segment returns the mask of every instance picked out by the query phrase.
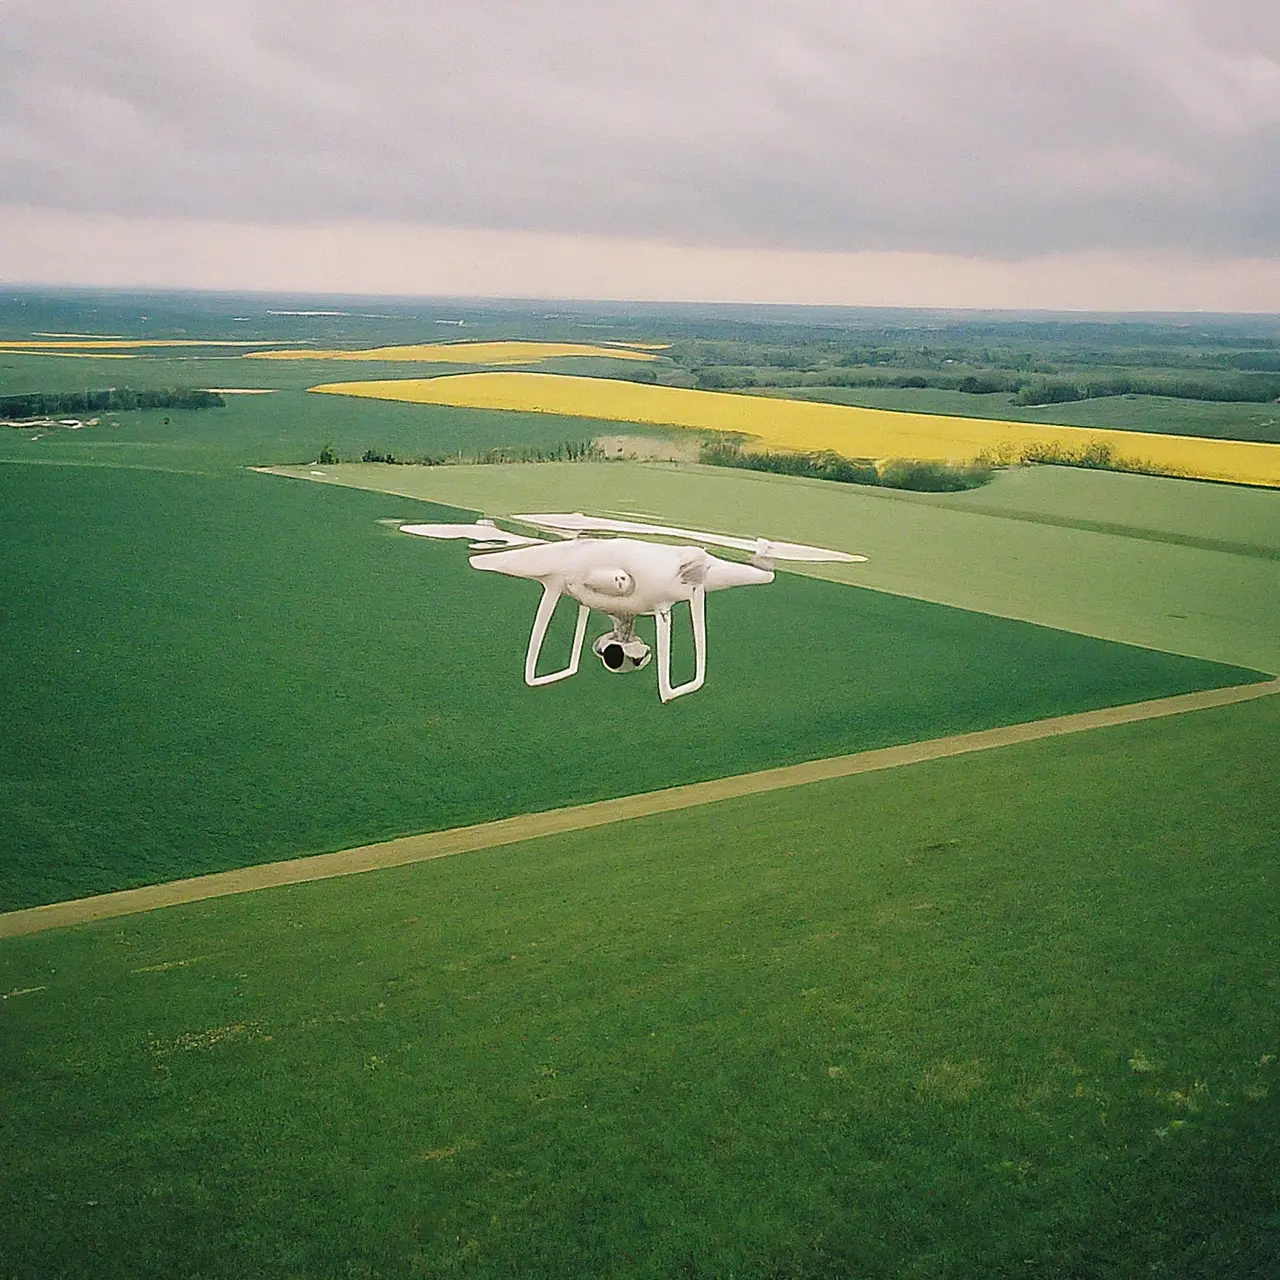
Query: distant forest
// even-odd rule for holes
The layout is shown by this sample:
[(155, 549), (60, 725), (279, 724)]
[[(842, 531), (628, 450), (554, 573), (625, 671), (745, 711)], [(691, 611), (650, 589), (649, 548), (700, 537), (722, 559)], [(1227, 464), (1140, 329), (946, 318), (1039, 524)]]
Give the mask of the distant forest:
[(98, 390), (25, 393), (0, 397), (0, 417), (7, 419), (22, 419), (69, 413), (95, 413), (165, 408), (184, 409), (199, 409), (226, 406), (222, 395), (212, 391), (183, 387), (133, 389), (122, 387)]
[[(1121, 395), (1152, 395), (1204, 401), (1265, 403), (1280, 399), (1280, 351), (1253, 351), (1186, 355), (1160, 351), (1109, 351), (1104, 353), (1066, 349), (1035, 353), (966, 348), (959, 344), (948, 349), (879, 347), (831, 352), (817, 345), (757, 351), (738, 344), (704, 342), (679, 352), (699, 388), (725, 390), (770, 387), (931, 388), (977, 394), (1008, 393), (1018, 405), (1041, 405)], [(654, 376), (647, 369), (632, 377)]]

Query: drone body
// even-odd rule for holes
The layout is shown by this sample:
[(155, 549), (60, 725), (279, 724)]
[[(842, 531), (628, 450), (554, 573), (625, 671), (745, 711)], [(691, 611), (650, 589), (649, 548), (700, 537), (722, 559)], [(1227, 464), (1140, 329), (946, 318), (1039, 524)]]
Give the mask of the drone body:
[[(702, 688), (706, 674), (705, 594), (709, 591), (772, 582), (774, 558), (855, 561), (866, 557), (796, 545), (732, 538), (658, 526), (571, 515), (523, 515), (512, 518), (565, 535), (593, 531), (640, 532), (693, 537), (700, 541), (755, 551), (752, 564), (722, 560), (698, 545), (672, 545), (631, 538), (574, 537), (569, 541), (552, 543), (503, 532), (486, 520), (473, 525), (403, 525), (401, 531), (435, 538), (472, 537), (472, 567), (535, 581), (544, 587), (526, 653), (525, 682), (536, 687), (565, 679), (577, 673), (589, 615), (592, 609), (608, 614), (613, 628), (595, 640), (592, 647), (608, 671), (624, 673), (647, 667), (652, 655), (648, 645), (635, 634), (635, 620), (641, 616), (653, 615), (656, 623), (659, 696), (664, 703)], [(539, 676), (537, 666), (545, 636), (558, 601), (565, 594), (579, 604), (570, 661), (563, 669)], [(694, 679), (673, 687), (670, 673), (672, 608), (681, 600), (689, 604), (695, 648)]]
[[(474, 568), (535, 580), (544, 587), (526, 657), (525, 680), (532, 686), (547, 684), (569, 677), (577, 672), (588, 615), (593, 608), (609, 615), (613, 629), (593, 642), (593, 648), (608, 670), (620, 673), (644, 668), (651, 656), (647, 645), (634, 634), (635, 618), (646, 614), (656, 617), (659, 691), (663, 703), (702, 687), (706, 670), (705, 595), (706, 591), (773, 581), (773, 570), (720, 560), (701, 547), (665, 545), (625, 538), (609, 539), (583, 538), (565, 543), (532, 545), (470, 557)], [(561, 594), (579, 602), (578, 616), (570, 664), (560, 671), (540, 676), (535, 671), (546, 631)], [(680, 600), (690, 604), (695, 645), (695, 675), (692, 681), (672, 687), (670, 676), (671, 609)]]

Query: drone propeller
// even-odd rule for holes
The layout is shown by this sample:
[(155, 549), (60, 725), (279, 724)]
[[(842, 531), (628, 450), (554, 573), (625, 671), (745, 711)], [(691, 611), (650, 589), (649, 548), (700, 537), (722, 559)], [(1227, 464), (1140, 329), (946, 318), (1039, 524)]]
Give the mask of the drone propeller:
[(438, 539), (450, 539), (463, 538), (474, 539), (470, 545), (470, 550), (483, 550), (539, 544), (543, 540), (505, 532), (498, 528), (492, 520), (482, 519), (473, 524), (405, 524), (398, 526), (401, 532)]
[(664, 525), (588, 516), (580, 513), (544, 513), (512, 515), (513, 520), (569, 536), (589, 532), (609, 532), (685, 538), (702, 545), (719, 546), (750, 552), (761, 560), (858, 563), (867, 562), (865, 556), (803, 544), (772, 541), (761, 538), (751, 539), (711, 533)]

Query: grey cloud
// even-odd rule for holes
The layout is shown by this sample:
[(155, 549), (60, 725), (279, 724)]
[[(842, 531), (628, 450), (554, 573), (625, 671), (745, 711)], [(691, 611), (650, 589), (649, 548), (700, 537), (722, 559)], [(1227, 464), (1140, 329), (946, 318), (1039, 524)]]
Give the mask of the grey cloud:
[(615, 234), (689, 243), (812, 249), (915, 249), (1008, 256), (1101, 247), (1270, 255), (1280, 250), (1280, 10), (1271, 0), (911, 0), (894, 4), (693, 0), (585, 6), (578, 1), (440, 3), (211, 0), (191, 8), (152, 1), (6, 0), (0, 32), (0, 199), (60, 209), (292, 222), (366, 218), (473, 227)]

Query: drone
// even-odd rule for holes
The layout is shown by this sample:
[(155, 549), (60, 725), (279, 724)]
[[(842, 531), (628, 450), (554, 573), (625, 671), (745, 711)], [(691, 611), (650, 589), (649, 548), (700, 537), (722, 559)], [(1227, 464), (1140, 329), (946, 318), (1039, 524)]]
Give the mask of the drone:
[[(658, 692), (663, 704), (702, 688), (706, 677), (706, 592), (773, 581), (775, 561), (864, 563), (868, 557), (801, 544), (735, 537), (662, 525), (589, 516), (578, 513), (515, 514), (510, 520), (556, 535), (561, 542), (506, 532), (486, 518), (471, 524), (401, 524), (402, 533), (439, 539), (470, 539), (470, 563), (475, 569), (538, 581), (543, 588), (526, 652), (524, 679), (529, 687), (547, 686), (577, 674), (591, 610), (605, 613), (613, 626), (591, 644), (606, 671), (620, 675), (645, 669), (653, 656), (650, 646), (634, 631), (637, 617), (653, 616), (656, 624)], [(536, 674), (543, 643), (560, 598), (567, 595), (579, 605), (569, 663), (559, 671)], [(673, 686), (671, 679), (672, 610), (680, 600), (689, 603), (696, 667), (692, 680)], [(724, 560), (709, 553), (708, 545), (749, 552), (749, 561)], [(688, 540), (683, 545), (652, 541), (651, 537)], [(589, 534), (648, 535), (594, 537)]]

